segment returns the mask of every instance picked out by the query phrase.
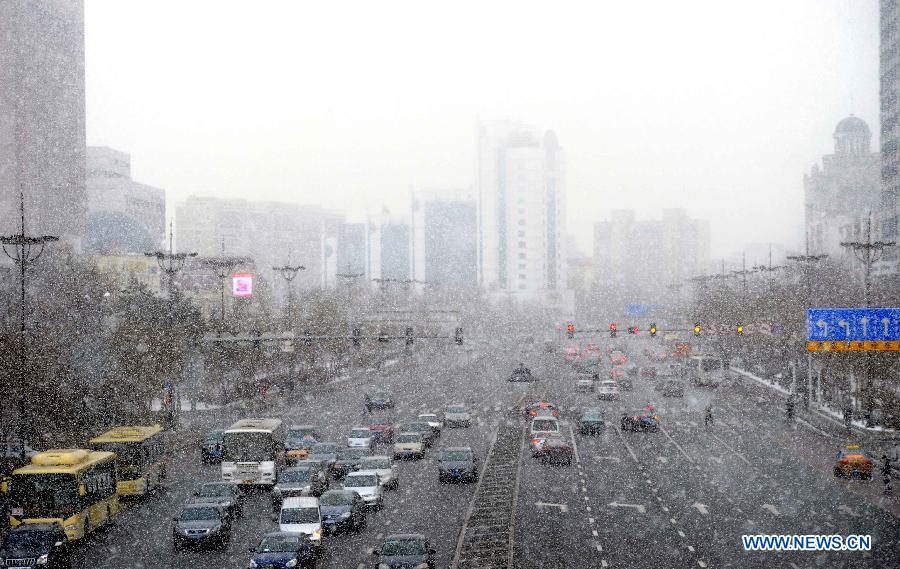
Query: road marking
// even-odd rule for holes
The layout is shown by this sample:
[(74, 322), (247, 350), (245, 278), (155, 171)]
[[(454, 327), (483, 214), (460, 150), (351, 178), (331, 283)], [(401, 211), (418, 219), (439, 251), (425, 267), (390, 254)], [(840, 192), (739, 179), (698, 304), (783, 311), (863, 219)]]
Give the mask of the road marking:
[[(365, 569), (365, 564), (361, 563), (357, 565), (357, 569)], [(371, 552), (368, 553), (371, 554)]]
[(618, 429), (614, 429), (617, 433), (621, 441), (628, 451), (630, 455), (636, 464), (639, 464), (639, 461), (636, 455), (625, 439), (620, 429), (616, 428)]
[(590, 499), (586, 496), (584, 496), (584, 500), (587, 501)]
[(677, 534), (678, 533), (680, 537), (685, 538), (686, 536), (686, 535), (683, 531), (679, 530), (678, 530)]
[(795, 563), (791, 562), (789, 562), (789, 565), (794, 569), (800, 569)]
[(837, 507), (837, 509), (844, 512), (852, 517), (859, 517), (859, 514), (856, 513), (855, 510), (848, 506), (843, 504)]
[(646, 513), (646, 507), (641, 504), (630, 504), (614, 502), (607, 504), (612, 507), (626, 507), (633, 508), (637, 509), (640, 513)]
[(591, 517), (589, 517), (589, 522), (590, 524), (594, 524), (595, 523), (595, 519)]
[(815, 432), (830, 439), (837, 440), (843, 440), (839, 437), (836, 437), (830, 434), (825, 432), (804, 420), (799, 417), (795, 419), (801, 424), (804, 425)]
[(583, 493), (587, 493), (587, 488), (584, 486), (583, 485), (581, 489)]
[(603, 549), (601, 544), (596, 544), (596, 548), (598, 552), (602, 553)]
[(692, 503), (692, 507), (696, 508), (700, 513), (704, 515), (708, 515), (707, 505), (697, 502)]
[(763, 504), (761, 508), (765, 509), (774, 515), (780, 515), (780, 513), (776, 507), (777, 506), (775, 506), (771, 504)]
[(706, 568), (707, 566), (707, 564), (703, 561), (702, 560), (698, 560), (698, 565), (702, 568)]
[(603, 456), (597, 455), (593, 458), (598, 461), (605, 460), (616, 462), (621, 462), (621, 459), (617, 457), (613, 456)]
[(662, 508), (664, 512), (668, 512), (669, 510), (666, 506), (662, 506)]
[(565, 504), (552, 503), (548, 503), (540, 501), (534, 503), (538, 508), (551, 507), (555, 507), (560, 509), (563, 513), (567, 513), (569, 510), (568, 506)]
[(664, 464), (668, 463), (668, 458), (664, 456), (658, 455), (657, 454), (656, 459)]
[(751, 462), (738, 452), (729, 445), (726, 442), (716, 435), (711, 433), (712, 436), (732, 452), (736, 456), (742, 460), (743, 462), (749, 466), (752, 466)]
[(594, 537), (598, 537), (598, 533), (597, 530), (592, 530), (592, 534)]
[(608, 562), (607, 564), (606, 560), (601, 560), (601, 567), (608, 567)]
[(660, 429), (664, 434), (679, 450), (682, 454), (689, 462), (693, 463), (694, 461), (686, 452), (671, 436), (665, 429), (660, 426)]
[(654, 497), (656, 498), (656, 500), (661, 502), (662, 500), (662, 498), (658, 496)]
[(670, 518), (670, 522), (673, 524), (676, 524), (677, 522), (675, 518)]
[(572, 444), (575, 457), (576, 463), (580, 465), (581, 461), (572, 425), (570, 423), (569, 427)]
[(695, 551), (693, 547), (691, 545), (687, 545), (687, 549), (691, 552), (693, 552)]

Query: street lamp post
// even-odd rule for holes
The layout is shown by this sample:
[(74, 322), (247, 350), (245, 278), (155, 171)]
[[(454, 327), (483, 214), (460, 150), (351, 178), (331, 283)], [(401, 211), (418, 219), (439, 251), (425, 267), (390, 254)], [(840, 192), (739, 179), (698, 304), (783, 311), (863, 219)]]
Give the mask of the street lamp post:
[[(175, 253), (173, 249), (174, 239), (172, 222), (170, 223), (169, 242), (169, 246), (168, 251), (162, 251), (146, 252), (144, 256), (155, 258), (161, 271), (165, 273), (167, 277), (167, 291), (169, 318), (174, 318), (174, 283), (176, 274), (183, 269), (188, 258), (197, 256), (197, 252), (179, 253)], [(175, 417), (176, 409), (171, 410), (171, 424), (175, 426)]]
[(293, 281), (301, 270), (306, 270), (305, 266), (299, 265), (293, 266), (288, 264), (280, 267), (272, 267), (277, 272), (285, 279), (288, 289), (287, 316), (290, 329), (294, 338), (292, 341), (292, 349), (290, 358), (289, 379), (289, 387), (292, 391), (294, 387), (296, 368), (296, 356), (297, 352), (295, 342), (296, 335), (294, 313), (294, 298)]
[[(808, 308), (812, 306), (813, 299), (811, 273), (812, 265), (828, 258), (828, 254), (811, 255), (809, 251), (809, 236), (807, 232), (806, 239), (805, 255), (793, 255), (787, 256), (788, 260), (803, 264), (806, 298), (806, 303)], [(807, 384), (806, 395), (803, 399), (804, 405), (808, 410), (810, 401), (813, 395), (812, 388), (812, 365), (813, 361), (811, 352), (807, 351)]]
[[(30, 420), (28, 406), (25, 400), (26, 372), (27, 357), (26, 352), (26, 269), (34, 264), (43, 252), (47, 243), (58, 241), (58, 236), (27, 236), (26, 229), (24, 202), (24, 192), (20, 188), (20, 233), (0, 237), (0, 243), (5, 254), (19, 267), (20, 287), (20, 312), (18, 385), (22, 391), (19, 395), (18, 404), (19, 418), (18, 433), (21, 450), (21, 459), (25, 460), (25, 444), (26, 426)], [(7, 247), (13, 248), (11, 253)]]

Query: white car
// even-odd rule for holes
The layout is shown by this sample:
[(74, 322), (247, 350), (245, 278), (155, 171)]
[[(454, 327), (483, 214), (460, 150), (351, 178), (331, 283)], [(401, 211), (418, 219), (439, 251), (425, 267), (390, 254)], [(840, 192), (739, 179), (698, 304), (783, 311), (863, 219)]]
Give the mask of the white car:
[(362, 427), (356, 427), (351, 429), (346, 438), (348, 448), (368, 448), (370, 449), (374, 447), (374, 432), (368, 428)]
[(471, 416), (463, 404), (452, 404), (447, 406), (444, 416), (444, 421), (447, 427), (450, 428), (459, 426), (468, 427), (471, 425)]
[(443, 427), (443, 422), (438, 415), (431, 413), (418, 414), (418, 420), (423, 422), (427, 422), (435, 432), (440, 432)]
[(377, 509), (383, 508), (383, 492), (379, 476), (375, 470), (359, 470), (348, 474), (343, 481), (343, 489), (357, 492), (367, 506)]
[(402, 432), (394, 436), (393, 454), (394, 458), (424, 458), (425, 450), (425, 443), (424, 438), (421, 433), (409, 432)]
[(577, 391), (594, 391), (595, 387), (595, 381), (592, 375), (586, 374), (579, 374), (575, 382)]
[(597, 398), (603, 400), (615, 400), (619, 398), (619, 389), (617, 384), (615, 381), (605, 380), (607, 381), (602, 381), (597, 389)]
[(289, 497), (284, 499), (278, 518), (279, 530), (283, 532), (301, 533), (306, 535), (317, 549), (321, 545), (322, 521), (319, 499), (314, 497)]
[(536, 417), (532, 420), (529, 432), (530, 436), (530, 446), (533, 457), (538, 455), (546, 439), (560, 435), (561, 431), (559, 420), (554, 417), (544, 416)]
[(382, 487), (386, 489), (396, 489), (399, 484), (399, 477), (396, 466), (390, 456), (378, 455), (375, 456), (363, 458), (360, 464), (360, 470), (371, 470), (377, 473), (381, 482)]

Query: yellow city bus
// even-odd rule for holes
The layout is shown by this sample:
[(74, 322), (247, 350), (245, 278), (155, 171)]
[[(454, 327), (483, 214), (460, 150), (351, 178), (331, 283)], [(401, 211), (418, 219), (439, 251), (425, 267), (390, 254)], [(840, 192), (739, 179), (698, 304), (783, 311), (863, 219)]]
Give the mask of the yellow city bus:
[(13, 471), (11, 476), (2, 486), (3, 493), (7, 493), (10, 516), (10, 525), (14, 527), (22, 524), (57, 523), (62, 526), (69, 540), (79, 540), (95, 529), (110, 522), (119, 512), (118, 496), (116, 492), (116, 458), (114, 453), (79, 449), (54, 449), (34, 455), (30, 464)]
[(116, 461), (118, 478), (117, 491), (120, 497), (143, 496), (161, 486), (165, 473), (165, 434), (159, 424), (151, 426), (124, 426), (116, 427), (90, 440), (90, 445), (94, 450), (112, 452), (116, 453)]

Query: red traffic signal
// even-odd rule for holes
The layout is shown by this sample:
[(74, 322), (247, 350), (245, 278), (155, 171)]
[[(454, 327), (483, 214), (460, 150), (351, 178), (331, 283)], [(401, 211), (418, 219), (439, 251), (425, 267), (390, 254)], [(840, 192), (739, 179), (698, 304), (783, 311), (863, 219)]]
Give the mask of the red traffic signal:
[(566, 325), (567, 337), (570, 339), (574, 338), (574, 334), (575, 330), (574, 324), (570, 323)]
[(611, 323), (609, 327), (610, 331), (610, 336), (612, 337), (616, 337), (617, 330), (617, 326), (616, 323)]

